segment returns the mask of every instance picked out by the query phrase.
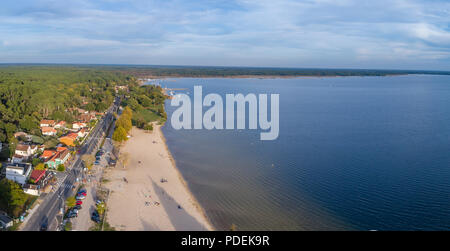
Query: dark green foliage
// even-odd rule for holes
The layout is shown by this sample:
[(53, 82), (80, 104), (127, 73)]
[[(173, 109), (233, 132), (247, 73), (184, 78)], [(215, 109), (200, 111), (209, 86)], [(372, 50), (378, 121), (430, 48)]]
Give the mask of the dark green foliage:
[(0, 209), (4, 210), (13, 215), (17, 217), (23, 209), (29, 197), (23, 191), (20, 185), (13, 181), (6, 179), (2, 179), (0, 182)]
[(113, 102), (116, 84), (125, 85), (136, 82), (134, 78), (123, 74), (117, 71), (103, 69), (98, 67), (54, 66), (6, 66), (0, 67), (0, 142), (10, 142), (15, 132), (22, 131), (36, 135), (40, 135), (39, 121), (44, 118), (59, 120), (64, 120), (70, 123), (76, 119), (76, 113), (66, 112), (67, 108), (77, 107), (92, 111), (104, 111)]

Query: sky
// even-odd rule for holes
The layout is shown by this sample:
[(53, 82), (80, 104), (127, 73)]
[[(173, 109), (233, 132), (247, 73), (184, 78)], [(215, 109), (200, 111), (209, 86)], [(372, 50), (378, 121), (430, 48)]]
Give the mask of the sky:
[(329, 68), (407, 69), (450, 70), (450, 0), (428, 0), (239, 0), (26, 0), (2, 0), (0, 11), (0, 63), (51, 63), (179, 65)]

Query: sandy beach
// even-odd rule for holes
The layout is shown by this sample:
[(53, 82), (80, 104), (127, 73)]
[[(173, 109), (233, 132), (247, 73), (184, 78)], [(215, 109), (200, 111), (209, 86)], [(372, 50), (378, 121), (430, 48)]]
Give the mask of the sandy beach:
[[(105, 173), (104, 179), (106, 179), (105, 186), (112, 190), (109, 198), (107, 218), (109, 223), (118, 230), (179, 230), (183, 231), (190, 230), (213, 230), (203, 211), (189, 190), (179, 171), (175, 168), (175, 163), (166, 146), (160, 126), (155, 125), (153, 132), (147, 133), (134, 127), (131, 132), (132, 137), (121, 147), (121, 152), (126, 160), (124, 168), (119, 161), (116, 167)], [(160, 182), (163, 178), (167, 182)]]

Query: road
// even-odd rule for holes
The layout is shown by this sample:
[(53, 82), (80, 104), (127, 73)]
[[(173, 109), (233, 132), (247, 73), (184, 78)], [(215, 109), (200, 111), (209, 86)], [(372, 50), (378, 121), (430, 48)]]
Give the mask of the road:
[(56, 191), (53, 191), (46, 195), (36, 211), (21, 228), (21, 231), (39, 231), (43, 224), (47, 225), (49, 231), (56, 231), (61, 222), (61, 217), (57, 217), (64, 206), (66, 199), (74, 194), (72, 188), (77, 180), (82, 180), (84, 176), (83, 166), (81, 158), (82, 154), (91, 154), (97, 150), (103, 136), (114, 119), (113, 113), (116, 112), (120, 104), (120, 100), (117, 96), (114, 102), (103, 117), (97, 124), (83, 144), (83, 145), (79, 147), (79, 153), (75, 156), (71, 166), (67, 168), (66, 176), (62, 178), (61, 184)]

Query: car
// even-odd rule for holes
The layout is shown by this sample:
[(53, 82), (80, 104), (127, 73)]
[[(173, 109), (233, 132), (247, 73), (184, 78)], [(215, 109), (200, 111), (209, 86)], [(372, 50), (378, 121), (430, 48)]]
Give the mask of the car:
[(76, 198), (76, 200), (84, 200), (86, 197), (82, 195), (77, 195)]
[(83, 209), (82, 208), (82, 206), (80, 205), (76, 205), (72, 208), (79, 210)]
[(66, 216), (66, 218), (74, 218), (78, 216), (78, 214), (71, 212), (69, 212)]
[(99, 165), (101, 163), (99, 161), (95, 161), (94, 164), (95, 165)]
[(98, 211), (94, 211), (93, 213), (92, 211), (91, 220), (92, 220), (97, 223), (100, 223), (100, 217), (98, 213)]
[(78, 195), (81, 196), (86, 196), (88, 195), (84, 192), (79, 192)]
[(80, 189), (79, 192), (80, 193), (86, 193), (87, 191), (87, 190), (83, 188), (84, 189)]
[(84, 203), (80, 200), (77, 200), (76, 203), (76, 205), (81, 205)]
[(41, 225), (40, 230), (41, 231), (47, 231), (48, 226), (46, 222), (45, 222)]

